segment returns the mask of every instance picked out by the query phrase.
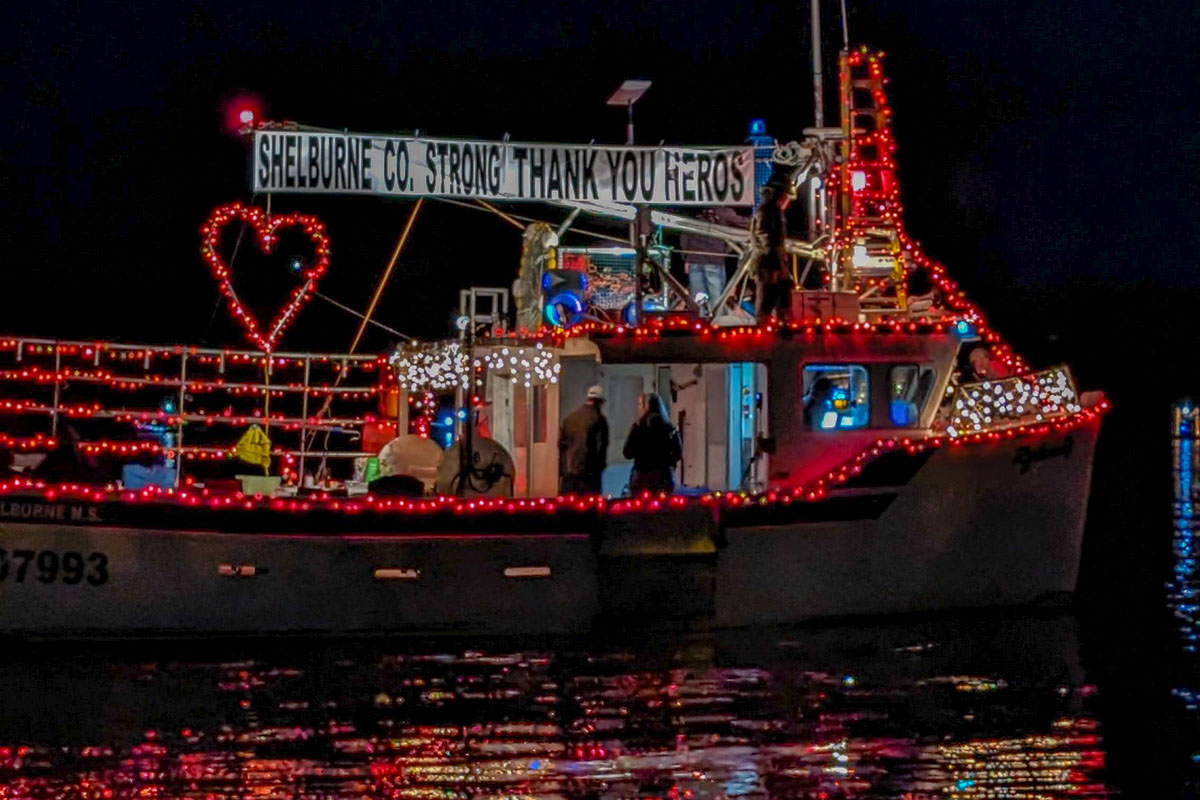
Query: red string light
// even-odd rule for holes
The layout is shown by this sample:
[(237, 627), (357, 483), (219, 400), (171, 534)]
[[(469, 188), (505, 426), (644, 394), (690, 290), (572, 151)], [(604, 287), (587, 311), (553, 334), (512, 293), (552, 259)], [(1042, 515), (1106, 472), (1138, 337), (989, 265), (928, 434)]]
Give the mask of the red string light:
[(152, 486), (136, 491), (76, 484), (52, 484), (24, 478), (11, 478), (0, 482), (0, 494), (39, 494), (49, 501), (58, 497), (76, 497), (97, 502), (116, 499), (125, 502), (166, 502), (191, 506), (258, 508), (289, 512), (323, 509), (349, 513), (365, 512), (411, 514), (439, 514), (554, 513), (557, 509), (610, 514), (650, 513), (667, 509), (682, 509), (694, 504), (730, 508), (787, 506), (794, 502), (816, 502), (828, 497), (830, 491), (861, 473), (866, 464), (884, 453), (901, 450), (912, 456), (933, 448), (976, 445), (1025, 437), (1040, 437), (1064, 433), (1095, 421), (1110, 408), (1106, 400), (1097, 405), (1049, 422), (952, 438), (937, 434), (914, 437), (881, 438), (820, 478), (802, 485), (759, 493), (713, 491), (697, 498), (660, 494), (645, 494), (632, 498), (609, 499), (601, 495), (567, 495), (533, 498), (465, 498), (446, 496), (424, 499), (366, 497), (345, 499), (323, 492), (308, 498), (249, 498), (240, 492), (224, 494), (208, 489), (164, 489)]
[[(215, 277), (234, 317), (242, 326), (245, 334), (250, 341), (265, 352), (270, 353), (280, 338), (293, 321), (301, 305), (310, 298), (317, 282), (328, 268), (330, 257), (329, 240), (323, 223), (314, 216), (299, 214), (272, 215), (260, 208), (235, 202), (216, 208), (201, 229), (201, 254)], [(287, 301), (277, 313), (265, 335), (260, 329), (259, 323), (238, 297), (231, 283), (232, 272), (220, 253), (221, 234), (225, 226), (238, 218), (251, 228), (261, 249), (266, 253), (271, 253), (278, 241), (280, 232), (287, 228), (300, 228), (314, 243), (314, 259), (299, 273), (304, 282), (291, 292)]]
[(6, 449), (20, 451), (35, 451), (55, 448), (58, 442), (56, 438), (40, 433), (27, 437), (16, 437), (0, 432), (0, 449)]

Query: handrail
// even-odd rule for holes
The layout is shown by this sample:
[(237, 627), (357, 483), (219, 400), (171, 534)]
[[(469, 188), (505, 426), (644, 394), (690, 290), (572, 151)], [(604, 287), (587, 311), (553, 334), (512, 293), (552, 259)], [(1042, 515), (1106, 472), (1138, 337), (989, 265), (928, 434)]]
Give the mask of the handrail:
[[(9, 385), (23, 394), (0, 400), (0, 414), (29, 414), (50, 416), (50, 434), (37, 448), (54, 446), (63, 419), (94, 419), (136, 424), (155, 424), (171, 430), (175, 440), (158, 451), (176, 459), (176, 481), (182, 480), (183, 462), (231, 452), (234, 443), (185, 443), (194, 432), (258, 425), (300, 435), (298, 450), (275, 442), (271, 453), (304, 463), (305, 458), (354, 458), (371, 455), (363, 451), (311, 450), (305, 431), (347, 429), (354, 432), (377, 419), (373, 414), (316, 418), (306, 412), (310, 395), (363, 401), (376, 396), (396, 382), (386, 357), (375, 354), (304, 352), (273, 352), (177, 345), (163, 345), (9, 336), (0, 336), (0, 352), (9, 364), (0, 371), (0, 386)], [(105, 407), (104, 396), (83, 387), (99, 387), (108, 392), (166, 391), (175, 406)], [(111, 441), (80, 442), (79, 446), (117, 455), (138, 455), (148, 450), (122, 434)], [(299, 397), (301, 414), (271, 413), (263, 399), (272, 395)], [(208, 414), (197, 408), (191, 395), (219, 395), (229, 393), (223, 403), (242, 402)], [(352, 369), (365, 379), (378, 378), (373, 385), (341, 385), (329, 381), (330, 370), (341, 377)], [(279, 371), (302, 366), (303, 374), (285, 375)], [(72, 396), (67, 387), (76, 384), (84, 394)], [(36, 387), (53, 395), (30, 397)], [(256, 382), (247, 370), (257, 370), (262, 380)], [(246, 403), (258, 402), (256, 414)], [(225, 380), (227, 369), (236, 380)], [(130, 402), (138, 406), (143, 395)], [(249, 414), (233, 410), (245, 407)]]
[(306, 359), (328, 363), (345, 362), (386, 362), (386, 358), (379, 355), (319, 352), (277, 351), (268, 354), (260, 350), (242, 350), (223, 348), (211, 348), (179, 344), (139, 344), (102, 341), (68, 340), (36, 337), (0, 336), (0, 350), (11, 349), (25, 344), (57, 348), (62, 347), (116, 351), (147, 352), (170, 356), (195, 355), (222, 356), (229, 358), (252, 360), (263, 360), (268, 359), (302, 362)]

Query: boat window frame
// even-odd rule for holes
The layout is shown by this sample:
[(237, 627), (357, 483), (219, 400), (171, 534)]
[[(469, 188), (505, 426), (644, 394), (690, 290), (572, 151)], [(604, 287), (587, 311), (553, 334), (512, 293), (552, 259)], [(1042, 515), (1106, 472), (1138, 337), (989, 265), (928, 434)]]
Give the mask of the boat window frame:
[[(871, 368), (870, 363), (852, 362), (836, 362), (821, 360), (800, 363), (800, 382), (803, 426), (806, 431), (819, 434), (830, 434), (864, 430), (872, 427)], [(831, 371), (857, 371), (862, 377), (863, 389), (857, 392), (862, 398), (862, 402), (854, 402), (850, 407), (857, 422), (849, 425), (844, 424), (845, 417), (844, 412), (838, 415), (833, 427), (824, 427), (820, 424), (815, 424), (810, 414), (810, 408), (803, 406), (807, 401), (809, 388), (806, 378), (810, 370)], [(826, 413), (837, 414), (832, 409)]]
[[(938, 368), (932, 364), (913, 361), (887, 363), (887, 379), (888, 399), (887, 418), (890, 427), (900, 429), (916, 428), (920, 427), (920, 423), (930, 399), (933, 395), (938, 376)], [(931, 376), (923, 397), (919, 396), (915, 398), (916, 414), (914, 419), (907, 425), (896, 423), (891, 404), (895, 399), (893, 392), (895, 382), (893, 377), (895, 370), (900, 368), (914, 368), (916, 372), (916, 385), (919, 393), (923, 377), (927, 374)]]

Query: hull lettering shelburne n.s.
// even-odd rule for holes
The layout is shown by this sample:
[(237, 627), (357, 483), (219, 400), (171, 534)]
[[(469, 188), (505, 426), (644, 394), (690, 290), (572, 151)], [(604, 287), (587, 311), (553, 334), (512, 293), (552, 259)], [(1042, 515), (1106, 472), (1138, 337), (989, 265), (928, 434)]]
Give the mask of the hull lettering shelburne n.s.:
[(69, 503), (52, 503), (17, 500), (0, 500), (0, 519), (29, 520), (40, 520), (82, 523), (95, 523), (102, 520), (98, 506)]
[(607, 146), (474, 141), (341, 133), (256, 131), (252, 183), (254, 192), (269, 192), (457, 197), (515, 201), (567, 201), (678, 206), (752, 206), (754, 187), (753, 149), (746, 146), (715, 148)]

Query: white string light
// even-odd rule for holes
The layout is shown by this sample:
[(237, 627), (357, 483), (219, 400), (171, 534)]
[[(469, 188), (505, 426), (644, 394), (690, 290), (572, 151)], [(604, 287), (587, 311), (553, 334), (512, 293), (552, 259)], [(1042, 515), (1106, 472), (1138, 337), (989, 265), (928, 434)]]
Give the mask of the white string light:
[(951, 436), (1009, 427), (1014, 424), (1036, 423), (1078, 412), (1081, 408), (1074, 383), (1068, 367), (1055, 367), (1043, 371), (1004, 379), (964, 385), (955, 389), (952, 416), (946, 432)]
[(468, 389), (469, 377), (468, 357), (457, 342), (437, 342), (414, 346), (404, 345), (397, 348), (388, 360), (396, 373), (400, 386), (411, 392), (446, 391), (460, 387)]
[(539, 343), (532, 347), (494, 347), (475, 360), (474, 364), (476, 368), (484, 366), (492, 373), (501, 376), (508, 375), (512, 384), (521, 384), (526, 387), (557, 383), (561, 365), (556, 352)]

